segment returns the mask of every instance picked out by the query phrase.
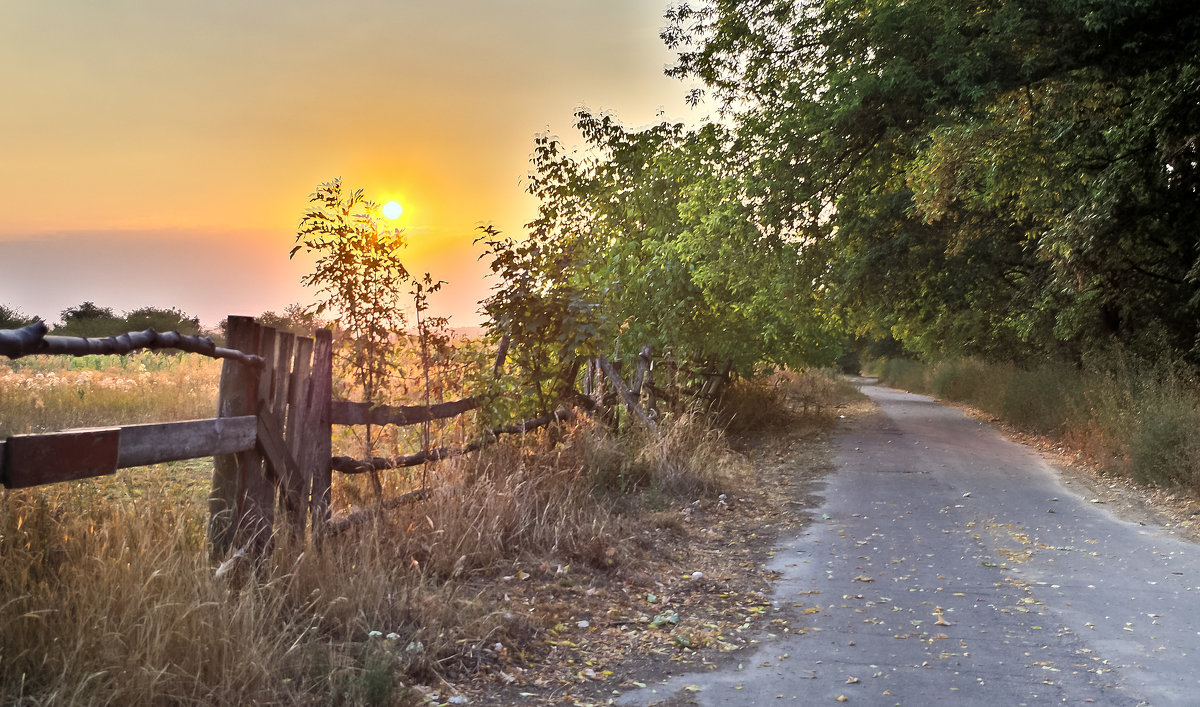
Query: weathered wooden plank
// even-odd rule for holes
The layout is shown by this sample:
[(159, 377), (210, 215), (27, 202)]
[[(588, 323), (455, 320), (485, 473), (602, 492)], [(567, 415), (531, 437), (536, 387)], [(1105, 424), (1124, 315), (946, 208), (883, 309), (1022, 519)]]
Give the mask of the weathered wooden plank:
[(330, 518), (330, 510), (332, 471), (331, 465), (332, 449), (330, 414), (330, 404), (332, 392), (332, 332), (328, 329), (320, 329), (316, 333), (313, 355), (313, 365), (303, 436), (309, 446), (302, 463), (310, 467), (312, 483), (310, 498), (311, 525), (313, 541), (319, 545), (323, 541)]
[(118, 468), (126, 468), (186, 459), (237, 453), (255, 447), (256, 423), (253, 415), (235, 417), (124, 426), (120, 427), (120, 438)]
[(648, 429), (653, 430), (657, 429), (657, 425), (640, 406), (630, 390), (613, 366), (605, 357), (601, 356), (596, 360), (631, 414)]
[[(247, 452), (241, 467), (238, 523), (235, 528), (235, 547), (246, 549), (250, 557), (259, 558), (267, 556), (272, 546), (275, 509), (275, 486), (273, 478), (275, 471), (264, 459), (261, 452), (263, 442), (260, 437), (257, 452)], [(253, 337), (256, 341), (255, 352), (264, 358), (263, 368), (257, 379), (254, 393), (255, 407), (254, 414), (259, 415), (261, 411), (270, 409), (277, 350), (274, 329), (255, 324)]]
[(275, 417), (270, 411), (260, 410), (256, 416), (257, 420), (257, 443), (261, 452), (268, 463), (267, 467), (275, 477), (275, 481), (279, 481), (289, 473), (298, 473), (297, 464), (290, 451), (285, 444), (281, 430)]
[(272, 400), (271, 409), (280, 421), (280, 427), (283, 428), (283, 421), (289, 396), (293, 358), (293, 348), (295, 336), (289, 332), (276, 332), (275, 370), (272, 383)]
[(9, 437), (4, 447), (3, 484), (6, 488), (21, 488), (112, 474), (117, 469), (120, 428), (110, 427), (63, 431), (51, 434), (21, 435)]
[(471, 397), (464, 399), (426, 406), (373, 406), (367, 403), (358, 403), (343, 401), (332, 401), (330, 405), (330, 423), (340, 425), (384, 424), (409, 425), (435, 420), (451, 418), (480, 407), (479, 399)]
[(298, 337), (296, 341), (289, 392), (286, 425), (284, 434), (286, 445), (297, 465), (295, 474), (290, 471), (284, 481), (282, 491), (286, 520), (294, 539), (303, 540), (308, 514), (308, 503), (312, 480), (312, 468), (308, 460), (311, 445), (304, 444), (304, 433), (307, 417), (309, 388), (311, 383), (313, 340), (307, 337)]
[[(253, 445), (248, 449), (235, 453), (215, 455), (212, 488), (209, 498), (209, 517), (208, 534), (213, 556), (222, 560), (232, 548), (233, 530), (240, 512), (240, 494), (243, 462), (249, 464), (257, 452)], [(223, 418), (245, 416), (254, 418), (255, 402), (254, 394), (257, 377), (254, 371), (238, 361), (226, 360), (223, 364), (219, 388), (218, 415)], [(253, 318), (241, 316), (229, 316), (227, 320), (227, 342), (228, 346), (252, 352), (257, 344)]]
[[(56, 468), (76, 463), (75, 451), (88, 435), (103, 435), (114, 429), (119, 433), (114, 470), (178, 460), (229, 454), (254, 448), (257, 425), (254, 416), (233, 417), (124, 426), (112, 428), (64, 430), (58, 433), (20, 436), (14, 454), (25, 454), (31, 444), (38, 445)], [(112, 470), (95, 473), (96, 469), (109, 469), (105, 451), (93, 459), (85, 459), (76, 471), (53, 472), (55, 476), (37, 484), (108, 474)], [(19, 478), (31, 478), (23, 468), (31, 462), (26, 458), (18, 456), (13, 467)], [(0, 468), (1, 475), (10, 467), (5, 462)], [(0, 440), (0, 456), (6, 444)], [(37, 460), (38, 464), (46, 465), (45, 460)]]

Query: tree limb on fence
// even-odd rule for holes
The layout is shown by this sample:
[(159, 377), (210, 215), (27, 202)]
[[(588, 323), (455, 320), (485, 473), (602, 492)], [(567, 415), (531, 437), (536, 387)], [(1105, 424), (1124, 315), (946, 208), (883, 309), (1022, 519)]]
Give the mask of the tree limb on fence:
[(600, 356), (597, 360), (605, 375), (609, 378), (625, 406), (642, 424), (646, 428), (650, 430), (656, 430), (657, 426), (653, 419), (641, 408), (636, 397), (632, 393), (628, 386), (616, 371), (612, 364), (606, 357)]
[(160, 333), (152, 329), (113, 336), (96, 338), (53, 336), (47, 335), (48, 328), (44, 322), (40, 321), (20, 329), (0, 331), (0, 354), (12, 359), (39, 354), (80, 356), (94, 354), (127, 354), (140, 349), (156, 350), (171, 349), (217, 358), (233, 359), (252, 366), (262, 366), (262, 357), (227, 348), (217, 347), (211, 338), (183, 335), (175, 331)]
[(341, 425), (357, 425), (368, 424), (379, 425), (394, 424), (404, 426), (429, 421), (454, 417), (479, 407), (481, 403), (477, 398), (469, 398), (427, 406), (400, 406), (372, 405), (368, 403), (357, 403), (345, 401), (333, 401), (330, 405), (330, 423)]
[[(328, 524), (326, 532), (330, 536), (336, 535), (349, 529), (377, 515), (380, 507), (373, 507), (365, 510), (355, 512)], [(432, 489), (422, 488), (391, 499), (385, 499), (382, 505), (382, 509), (393, 509), (402, 505), (414, 503), (425, 500), (434, 494)]]
[(418, 452), (414, 454), (388, 458), (376, 457), (369, 460), (358, 460), (348, 457), (333, 457), (331, 461), (332, 469), (345, 474), (355, 474), (420, 465), (428, 461), (436, 461), (464, 455), (478, 450), (496, 441), (497, 437), (502, 434), (522, 434), (547, 425), (555, 421), (566, 421), (574, 418), (574, 412), (567, 409), (561, 409), (551, 414), (533, 418), (516, 424), (492, 428), (488, 433), (459, 449), (444, 447)]

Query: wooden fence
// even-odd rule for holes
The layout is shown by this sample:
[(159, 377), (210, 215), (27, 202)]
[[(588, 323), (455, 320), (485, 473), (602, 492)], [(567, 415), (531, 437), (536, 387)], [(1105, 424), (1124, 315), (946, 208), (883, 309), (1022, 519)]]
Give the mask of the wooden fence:
[[(428, 449), (406, 457), (359, 460), (332, 456), (332, 425), (409, 425), (458, 416), (480, 406), (474, 398), (423, 406), (381, 406), (332, 400), (332, 334), (328, 329), (316, 332), (315, 338), (299, 337), (259, 325), (250, 317), (229, 316), (226, 348), (216, 347), (210, 339), (147, 331), (102, 338), (50, 337), (43, 322), (17, 330), (0, 330), (0, 354), (14, 359), (33, 354), (76, 355), (131, 352), (140, 349), (177, 349), (223, 359), (216, 418), (178, 422), (77, 429), (45, 434), (14, 435), (0, 441), (0, 480), (5, 488), (21, 488), (112, 474), (119, 469), (191, 458), (214, 456), (213, 484), (209, 500), (208, 534), (214, 557), (224, 557), (237, 548), (253, 556), (263, 556), (272, 545), (277, 525), (299, 540), (308, 534), (318, 544), (330, 530), (331, 472), (354, 473), (415, 465), (475, 451), (502, 433), (522, 433), (571, 416), (565, 411), (492, 430), (461, 448)], [(333, 526), (333, 530), (347, 528), (352, 520)]]
[[(0, 330), (0, 354), (13, 359), (32, 354), (128, 353), (138, 349), (175, 349), (223, 359), (216, 418), (191, 421), (81, 429), (44, 434), (15, 435), (0, 441), (0, 480), (6, 488), (19, 488), (106, 475), (118, 469), (199, 457), (214, 457), (213, 485), (209, 500), (208, 535), (215, 558), (241, 549), (251, 556), (264, 556), (271, 548), (278, 525), (294, 539), (321, 542), (327, 533), (351, 526), (355, 517), (330, 525), (332, 471), (353, 474), (422, 464), (475, 451), (502, 434), (518, 434), (574, 416), (568, 409), (492, 430), (459, 448), (424, 449), (409, 456), (361, 460), (332, 456), (332, 425), (409, 425), (456, 417), (480, 406), (474, 397), (426, 406), (383, 406), (332, 400), (332, 332), (319, 329), (314, 338), (300, 337), (257, 324), (249, 317), (229, 316), (226, 348), (216, 347), (210, 339), (149, 330), (105, 338), (50, 337), (43, 322), (17, 330)], [(602, 357), (588, 362), (583, 394), (575, 393), (576, 402), (592, 410), (620, 401), (642, 425), (654, 429), (653, 395), (671, 396), (670, 391), (654, 387), (649, 347), (642, 350), (631, 386), (621, 378), (617, 365)], [(649, 393), (649, 406), (640, 404), (643, 389)], [(503, 343), (496, 369), (503, 365)]]

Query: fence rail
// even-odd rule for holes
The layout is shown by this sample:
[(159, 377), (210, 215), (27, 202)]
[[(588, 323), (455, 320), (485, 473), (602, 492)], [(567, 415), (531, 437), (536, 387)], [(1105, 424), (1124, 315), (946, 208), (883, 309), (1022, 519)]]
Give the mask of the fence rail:
[(159, 333), (152, 329), (113, 336), (96, 338), (55, 336), (47, 335), (48, 329), (43, 321), (15, 330), (0, 330), (0, 355), (13, 359), (39, 354), (58, 355), (127, 354), (137, 350), (176, 350), (204, 355), (213, 358), (235, 359), (251, 365), (262, 365), (261, 357), (247, 354), (241, 351), (216, 346), (211, 338), (183, 335), (177, 332)]
[[(193, 458), (245, 451), (255, 446), (257, 435), (257, 417), (243, 416), (177, 422), (69, 430), (50, 434), (18, 435), (0, 441), (0, 478), (6, 488), (20, 488), (110, 474), (120, 469)], [(87, 463), (80, 465), (80, 458), (87, 458)]]

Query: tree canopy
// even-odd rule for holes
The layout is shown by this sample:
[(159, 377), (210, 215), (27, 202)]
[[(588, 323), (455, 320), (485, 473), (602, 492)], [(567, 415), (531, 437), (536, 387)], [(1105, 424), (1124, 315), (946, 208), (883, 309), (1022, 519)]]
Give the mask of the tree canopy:
[(759, 365), (803, 365), (832, 362), (839, 352), (840, 324), (831, 314), (815, 260), (801, 255), (810, 244), (763, 221), (751, 195), (753, 175), (746, 169), (733, 132), (713, 123), (692, 131), (679, 124), (663, 124), (630, 132), (611, 117), (582, 112), (575, 116), (585, 147), (572, 153), (550, 136), (537, 138), (528, 189), (542, 204), (527, 238), (517, 241), (487, 230), (493, 271), (501, 277), (496, 293), (485, 304), (494, 334), (512, 337), (517, 364), (531, 381), (552, 390), (573, 373), (572, 365), (582, 355), (633, 356), (646, 344), (662, 356), (750, 373)]
[(118, 335), (126, 332), (153, 329), (159, 332), (177, 331), (185, 335), (197, 335), (202, 333), (199, 319), (174, 308), (144, 307), (118, 315), (111, 307), (101, 307), (90, 301), (85, 301), (79, 305), (65, 309), (60, 313), (62, 324), (51, 331), (54, 335), (92, 337), (102, 337)]
[[(663, 39), (680, 54), (670, 74), (699, 77), (728, 118), (745, 172), (746, 198), (765, 232), (794, 233), (802, 242), (829, 246), (800, 250), (827, 267), (822, 276), (842, 315), (861, 332), (890, 333), (918, 353), (963, 352), (1010, 358), (1036, 354), (1075, 355), (1115, 338), (1141, 351), (1172, 350), (1200, 361), (1198, 218), (1200, 214), (1200, 5), (1182, 0), (934, 0), (918, 3), (891, 0), (709, 0), (672, 7)], [(798, 270), (804, 283), (815, 267)]]

